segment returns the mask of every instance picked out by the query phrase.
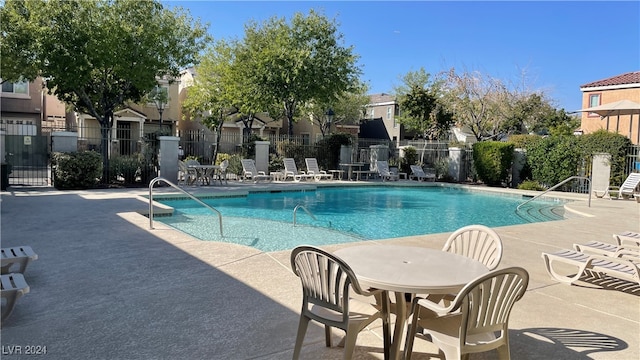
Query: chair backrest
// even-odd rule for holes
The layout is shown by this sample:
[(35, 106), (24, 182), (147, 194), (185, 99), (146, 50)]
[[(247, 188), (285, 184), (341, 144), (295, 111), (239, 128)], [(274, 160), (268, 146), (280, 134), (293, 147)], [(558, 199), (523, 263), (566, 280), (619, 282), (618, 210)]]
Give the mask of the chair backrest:
[(244, 173), (249, 173), (253, 176), (257, 175), (257, 170), (253, 159), (242, 159), (241, 161), (243, 168)]
[(192, 165), (200, 165), (199, 161), (198, 160), (190, 159), (185, 162), (187, 166)]
[[(474, 347), (467, 342), (467, 337), (477, 334), (500, 331), (501, 333), (493, 343), (506, 338), (510, 313), (515, 302), (521, 299), (527, 288), (530, 274), (524, 269), (517, 266), (503, 269), (496, 270), (475, 279), (463, 288), (453, 301), (451, 311), (461, 310), (462, 320), (460, 331), (460, 342), (462, 347)], [(464, 349), (462, 353), (468, 353)]]
[(410, 166), (412, 173), (416, 175), (416, 176), (425, 177), (426, 175), (421, 167), (417, 165), (410, 165)]
[(291, 266), (295, 274), (300, 278), (303, 289), (303, 312), (309, 312), (309, 304), (324, 307), (342, 315), (342, 321), (331, 324), (344, 330), (349, 318), (349, 293), (350, 289), (359, 294), (363, 292), (352, 269), (342, 260), (334, 255), (323, 250), (312, 246), (298, 246), (291, 252)]
[(376, 161), (376, 162), (378, 173), (384, 175), (390, 175), (390, 173), (389, 166), (387, 161), (378, 161), (380, 160)]
[(320, 171), (316, 158), (305, 158), (305, 161), (308, 172), (312, 172), (317, 174), (321, 172)]
[(471, 258), (481, 262), (491, 270), (495, 269), (499, 265), (503, 251), (501, 237), (492, 229), (482, 225), (470, 225), (461, 228), (452, 233), (445, 244), (442, 250)]
[(228, 159), (226, 159), (221, 162), (220, 167), (221, 171), (226, 171), (227, 167), (228, 169), (229, 163)]
[(631, 173), (620, 187), (620, 191), (634, 192), (635, 188), (640, 184), (640, 173)]
[(188, 169), (186, 164), (182, 160), (178, 160), (178, 164), (179, 170), (186, 173)]
[(294, 174), (294, 175), (298, 175), (297, 167), (294, 159), (292, 158), (284, 158), (283, 160), (286, 172), (290, 172)]

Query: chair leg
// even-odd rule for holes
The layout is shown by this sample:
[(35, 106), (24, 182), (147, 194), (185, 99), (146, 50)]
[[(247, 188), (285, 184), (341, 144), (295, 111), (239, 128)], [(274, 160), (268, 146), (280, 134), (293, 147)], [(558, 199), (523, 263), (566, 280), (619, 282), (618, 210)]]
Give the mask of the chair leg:
[(346, 333), (344, 352), (343, 356), (344, 360), (348, 360), (352, 359), (355, 348), (357, 337), (360, 329), (356, 326), (348, 326)]
[(293, 355), (293, 360), (297, 360), (300, 354), (304, 338), (310, 319), (301, 314), (299, 323)]
[(499, 354), (499, 359), (504, 360), (510, 360), (510, 352), (508, 340), (507, 338), (507, 343), (497, 348), (498, 356)]
[(17, 298), (17, 294), (14, 290), (14, 292), (5, 297), (2, 298), (6, 300), (6, 302), (3, 307), (1, 315), (1, 320), (4, 321), (11, 313), (15, 305)]
[(325, 341), (326, 347), (331, 347), (332, 345), (332, 334), (331, 327), (327, 325), (325, 325)]
[(412, 355), (412, 350), (414, 341), (418, 326), (418, 319), (420, 310), (418, 306), (414, 311), (414, 314), (409, 328), (407, 332), (405, 345), (405, 349), (404, 351), (406, 360), (410, 360)]

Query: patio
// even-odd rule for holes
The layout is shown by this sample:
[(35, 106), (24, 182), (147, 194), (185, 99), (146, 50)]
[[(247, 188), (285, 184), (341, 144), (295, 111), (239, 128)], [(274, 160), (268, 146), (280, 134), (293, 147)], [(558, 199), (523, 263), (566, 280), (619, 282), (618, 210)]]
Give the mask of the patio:
[[(1, 194), (1, 246), (31, 245), (39, 257), (24, 273), (32, 291), (19, 300), (13, 313), (2, 325), (2, 357), (13, 358), (8, 352), (28, 346), (46, 346), (48, 359), (291, 359), (298, 322), (301, 292), (299, 279), (290, 271), (289, 251), (266, 253), (232, 244), (199, 241), (156, 223), (156, 230), (148, 231), (149, 220), (135, 212), (145, 210), (147, 204), (138, 197), (149, 193), (143, 189), (72, 191), (12, 188)], [(593, 199), (591, 208), (586, 206), (586, 195), (574, 195), (582, 200), (571, 204), (569, 208), (590, 216), (571, 216), (568, 220), (495, 228), (504, 241), (504, 254), (500, 267), (521, 266), (527, 269), (531, 277), (527, 293), (515, 306), (510, 319), (511, 352), (514, 359), (636, 359), (640, 357), (640, 288), (630, 285), (625, 291), (558, 284), (546, 274), (540, 254), (593, 240), (613, 242), (612, 233), (626, 230), (640, 231), (640, 204), (633, 201)], [(325, 348), (322, 327), (312, 323), (306, 336), (301, 359), (342, 359), (342, 348)], [(381, 322), (377, 321), (358, 336), (355, 359), (382, 359)], [(403, 244), (440, 249), (449, 234), (436, 234), (375, 242), (381, 244)], [(191, 188), (195, 191), (225, 191), (230, 188), (266, 186), (231, 182), (226, 186)], [(416, 342), (414, 358), (427, 359), (425, 352), (436, 353), (436, 348), (424, 342)], [(474, 355), (470, 359), (495, 359), (495, 352)], [(331, 251), (354, 244), (325, 247)]]

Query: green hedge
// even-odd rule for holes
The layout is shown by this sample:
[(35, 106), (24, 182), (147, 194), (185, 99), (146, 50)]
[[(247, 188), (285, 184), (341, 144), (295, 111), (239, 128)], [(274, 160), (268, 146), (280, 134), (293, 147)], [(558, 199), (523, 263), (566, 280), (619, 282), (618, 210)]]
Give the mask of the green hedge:
[(83, 151), (85, 152), (63, 153), (53, 153), (52, 160), (53, 169), (54, 185), (57, 189), (85, 189), (95, 187), (100, 181), (103, 169), (102, 157), (100, 153), (92, 151)]
[(500, 186), (508, 180), (509, 172), (513, 158), (514, 144), (510, 143), (494, 141), (484, 141), (473, 144), (473, 155), (474, 165), (479, 178), (486, 184), (490, 186)]

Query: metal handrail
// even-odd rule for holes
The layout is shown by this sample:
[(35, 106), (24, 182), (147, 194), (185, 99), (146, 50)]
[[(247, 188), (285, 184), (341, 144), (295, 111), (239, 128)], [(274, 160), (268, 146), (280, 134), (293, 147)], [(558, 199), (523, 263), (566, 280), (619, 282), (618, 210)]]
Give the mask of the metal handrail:
[(517, 206), (516, 211), (516, 212), (524, 205), (540, 197), (549, 192), (566, 183), (571, 180), (577, 179), (581, 179), (586, 180), (589, 182), (589, 187), (588, 192), (589, 190), (588, 201), (588, 207), (590, 207), (591, 201), (592, 186), (590, 178), (582, 176), (572, 176), (568, 178), (550, 188), (539, 194)]
[(153, 192), (152, 194), (153, 187), (157, 182), (163, 181), (174, 188), (186, 195), (193, 200), (216, 213), (218, 216), (219, 223), (220, 235), (223, 236), (222, 218), (220, 211), (205, 203), (191, 194), (170, 181), (162, 177), (156, 177), (150, 181), (149, 186), (149, 211), (150, 229), (154, 229), (153, 226)]
[(296, 214), (298, 209), (301, 208), (310, 216), (312, 217), (312, 219), (317, 221), (316, 217), (303, 205), (301, 204), (297, 204), (299, 205), (296, 205), (293, 211), (293, 224), (295, 227), (297, 222), (296, 218)]

